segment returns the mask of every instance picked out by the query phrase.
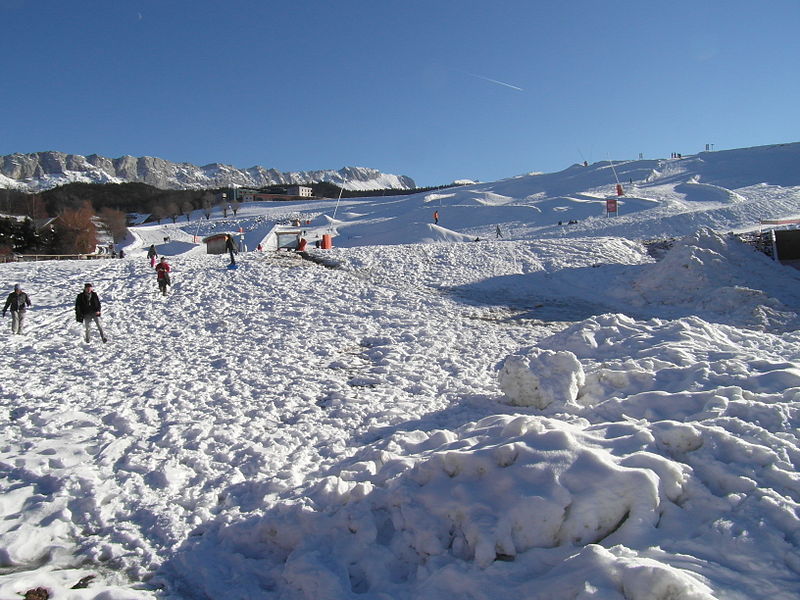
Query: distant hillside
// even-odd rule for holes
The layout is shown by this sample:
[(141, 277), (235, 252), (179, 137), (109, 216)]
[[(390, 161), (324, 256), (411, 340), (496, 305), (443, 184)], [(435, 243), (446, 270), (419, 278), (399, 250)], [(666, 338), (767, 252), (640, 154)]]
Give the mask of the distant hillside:
[(52, 151), (27, 154), (11, 154), (0, 157), (0, 188), (37, 192), (72, 183), (143, 183), (164, 190), (185, 190), (210, 189), (235, 186), (258, 188), (279, 184), (287, 185), (329, 182), (350, 190), (415, 189), (415, 182), (407, 176), (386, 174), (374, 169), (359, 167), (345, 167), (339, 170), (327, 170), (283, 172), (258, 166), (242, 169), (220, 163), (198, 166), (188, 163), (176, 163), (158, 158), (125, 156), (113, 159), (97, 155), (85, 156)]

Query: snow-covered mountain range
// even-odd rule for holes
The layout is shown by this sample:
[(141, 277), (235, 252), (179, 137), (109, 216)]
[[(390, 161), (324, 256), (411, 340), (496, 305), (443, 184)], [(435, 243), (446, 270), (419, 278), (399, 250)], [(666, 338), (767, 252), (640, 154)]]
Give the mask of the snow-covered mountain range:
[(386, 174), (374, 169), (362, 167), (347, 167), (337, 170), (323, 170), (288, 172), (256, 166), (245, 169), (219, 163), (198, 166), (188, 163), (175, 163), (160, 158), (124, 156), (117, 158), (108, 158), (94, 154), (87, 156), (51, 151), (25, 154), (16, 153), (0, 157), (0, 187), (32, 192), (49, 189), (72, 182), (107, 183), (141, 182), (162, 189), (199, 189), (234, 186), (255, 188), (276, 184), (303, 184), (328, 182), (353, 190), (392, 189), (412, 189), (416, 187), (415, 182), (407, 176)]

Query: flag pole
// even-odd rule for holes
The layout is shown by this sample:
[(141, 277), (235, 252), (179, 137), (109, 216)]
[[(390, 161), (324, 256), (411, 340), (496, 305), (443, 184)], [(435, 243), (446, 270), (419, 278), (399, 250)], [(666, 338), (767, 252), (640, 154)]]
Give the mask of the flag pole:
[(343, 175), (343, 179), (341, 187), (340, 185), (340, 190), (335, 207), (332, 218), (335, 219), (339, 204), (340, 201), (342, 196), (343, 190), (347, 180), (346, 175)]

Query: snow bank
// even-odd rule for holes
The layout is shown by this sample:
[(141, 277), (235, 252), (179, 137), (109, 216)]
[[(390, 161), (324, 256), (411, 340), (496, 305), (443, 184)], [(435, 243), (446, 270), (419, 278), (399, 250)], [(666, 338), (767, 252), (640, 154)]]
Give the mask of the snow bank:
[[(630, 451), (629, 442), (605, 439), (601, 431), (586, 431), (582, 425), (535, 417), (506, 415), (486, 418), (453, 431), (403, 432), (364, 449), (337, 472), (322, 479), (301, 502), (273, 508), (259, 522), (247, 524), (248, 534), (238, 524), (217, 533), (222, 542), (245, 554), (260, 544), (270, 548), (271, 575), (260, 584), (275, 585), (274, 577), (282, 580), (302, 598), (349, 598), (351, 591), (371, 597), (416, 598), (415, 590), (438, 589), (442, 595), (484, 584), (484, 580), (499, 577), (501, 585), (509, 585), (506, 566), (534, 548), (540, 551), (521, 560), (541, 571), (550, 560), (564, 559), (582, 546), (591, 549), (568, 560), (570, 570), (596, 570), (584, 587), (602, 586), (632, 600), (660, 598), (710, 598), (701, 582), (688, 572), (651, 561), (634, 563), (633, 555), (618, 557), (594, 544), (634, 546), (653, 534), (665, 505), (681, 497), (687, 471), (673, 461), (640, 450)], [(541, 597), (570, 597), (555, 572), (545, 579)], [(457, 565), (461, 582), (457, 588), (447, 572)]]
[[(644, 269), (640, 275), (632, 279), (630, 286), (619, 288), (618, 296), (627, 300), (634, 306), (649, 304), (691, 307), (706, 314), (727, 315), (729, 320), (761, 328), (780, 327), (784, 329), (797, 329), (798, 323), (792, 317), (793, 311), (780, 300), (796, 305), (797, 295), (784, 284), (787, 278), (798, 280), (797, 271), (780, 266), (761, 253), (732, 237), (727, 237), (705, 229), (678, 241), (660, 261)], [(776, 297), (769, 297), (764, 290), (768, 290)]]

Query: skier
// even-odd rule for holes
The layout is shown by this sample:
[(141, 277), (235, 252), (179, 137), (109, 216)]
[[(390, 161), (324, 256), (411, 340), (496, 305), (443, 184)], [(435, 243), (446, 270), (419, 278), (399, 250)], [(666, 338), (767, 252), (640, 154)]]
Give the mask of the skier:
[(94, 292), (92, 283), (86, 283), (84, 287), (84, 291), (78, 294), (75, 304), (76, 320), (83, 323), (85, 327), (85, 340), (88, 344), (90, 340), (90, 324), (93, 320), (99, 331), (103, 344), (108, 341), (105, 335), (100, 321), (101, 309), (101, 304), (98, 295)]
[(5, 318), (6, 311), (10, 309), (12, 319), (11, 324), (12, 334), (22, 334), (22, 329), (24, 318), (26, 313), (27, 307), (31, 306), (31, 302), (27, 294), (21, 288), (20, 284), (15, 284), (13, 292), (7, 298), (2, 313)]
[(169, 273), (172, 270), (166, 258), (162, 256), (159, 263), (157, 264), (155, 268), (157, 275), (157, 282), (162, 295), (167, 296), (167, 286), (171, 284)]
[(148, 251), (147, 256), (150, 261), (151, 268), (156, 266), (156, 264), (157, 252), (153, 243), (151, 245)]
[(438, 224), (439, 216), (438, 210), (436, 211), (434, 211), (433, 215), (435, 224)]
[(500, 226), (499, 227), (499, 223), (496, 227), (496, 236), (497, 238), (501, 238), (503, 237), (502, 234)]

